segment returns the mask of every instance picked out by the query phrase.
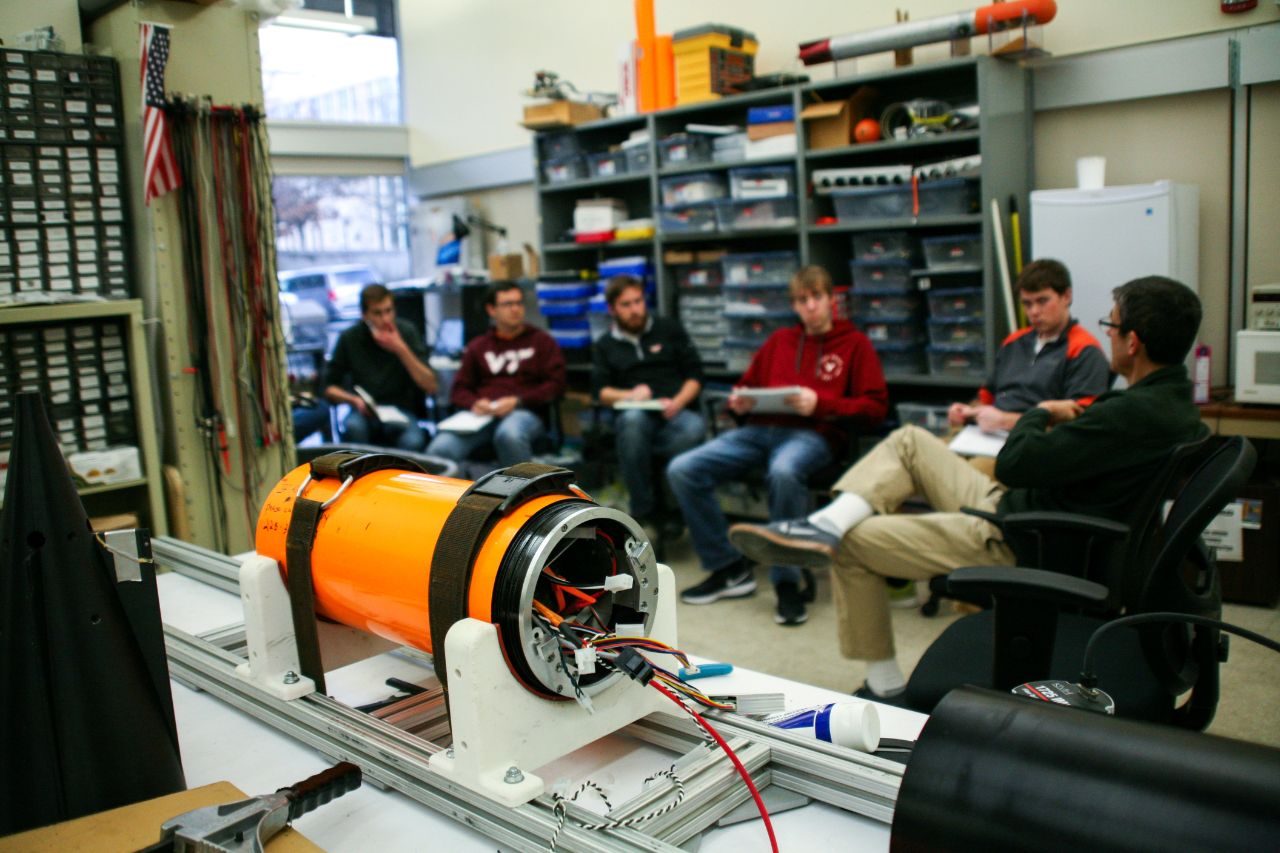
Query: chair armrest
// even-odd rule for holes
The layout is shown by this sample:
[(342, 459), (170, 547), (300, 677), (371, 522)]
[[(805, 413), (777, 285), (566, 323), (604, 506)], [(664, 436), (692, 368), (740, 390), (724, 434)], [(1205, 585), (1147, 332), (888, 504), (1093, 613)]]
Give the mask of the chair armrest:
[(981, 510), (971, 507), (961, 507), (960, 512), (985, 520), (1003, 531), (1003, 518), (994, 513)]
[(962, 567), (944, 577), (947, 591), (966, 596), (989, 594), (999, 601), (1013, 599), (1036, 601), (1062, 606), (1097, 608), (1105, 603), (1109, 592), (1106, 586), (1076, 577), (1037, 569), (1001, 566)]
[[(1106, 539), (1119, 539), (1128, 535), (1130, 531), (1128, 525), (1105, 518), (1074, 513), (1050, 511), (1037, 511), (1010, 514), (1002, 517), (999, 524), (1003, 530), (1011, 532), (1017, 530), (1052, 530), (1076, 532), (1093, 535)], [(977, 514), (978, 510), (970, 513)]]

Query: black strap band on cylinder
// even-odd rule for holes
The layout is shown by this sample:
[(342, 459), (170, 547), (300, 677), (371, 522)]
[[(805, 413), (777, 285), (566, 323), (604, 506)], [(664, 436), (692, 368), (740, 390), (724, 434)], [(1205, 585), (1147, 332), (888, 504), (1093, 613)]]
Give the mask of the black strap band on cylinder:
[[(318, 692), (325, 693), (324, 669), (319, 644), (311, 557), (317, 528), (327, 504), (298, 495), (295, 499), (286, 539), (287, 588), (290, 598), (291, 612), (301, 674), (313, 680)], [(311, 463), (309, 479), (335, 478), (355, 480), (375, 471), (393, 469), (426, 474), (424, 468), (416, 462), (389, 454), (366, 454), (347, 451), (339, 451), (319, 457)]]
[(536, 463), (521, 463), (505, 469), (492, 472), (474, 483), (459, 499), (440, 532), (432, 558), (428, 597), (432, 650), (435, 672), (442, 686), (447, 690), (448, 671), (445, 656), (445, 638), (450, 627), (468, 615), (468, 597), (473, 563), (494, 524), (516, 506), (543, 494), (566, 494), (574, 474), (567, 469)]

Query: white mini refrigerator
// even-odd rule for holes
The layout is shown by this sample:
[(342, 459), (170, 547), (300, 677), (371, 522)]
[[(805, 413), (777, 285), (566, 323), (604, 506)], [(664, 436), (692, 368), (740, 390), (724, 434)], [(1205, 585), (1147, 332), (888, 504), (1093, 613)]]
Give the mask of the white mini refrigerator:
[(1097, 319), (1107, 317), (1113, 304), (1111, 293), (1116, 286), (1145, 275), (1164, 275), (1179, 281), (1198, 292), (1198, 186), (1159, 181), (1151, 184), (1106, 187), (1092, 190), (1069, 189), (1032, 191), (1031, 196), (1031, 258), (1056, 258), (1068, 267), (1073, 283), (1073, 316), (1106, 347), (1106, 336)]

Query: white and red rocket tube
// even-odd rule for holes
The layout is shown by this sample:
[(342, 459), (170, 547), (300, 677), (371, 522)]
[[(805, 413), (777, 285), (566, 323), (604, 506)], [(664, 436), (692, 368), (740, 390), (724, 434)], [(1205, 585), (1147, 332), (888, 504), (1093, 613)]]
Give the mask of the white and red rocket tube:
[(960, 38), (996, 32), (1022, 25), (1024, 20), (1036, 24), (1045, 24), (1052, 20), (1057, 10), (1055, 0), (1010, 0), (972, 10), (920, 21), (910, 21), (862, 32), (847, 34), (800, 44), (799, 57), (803, 64), (810, 65)]

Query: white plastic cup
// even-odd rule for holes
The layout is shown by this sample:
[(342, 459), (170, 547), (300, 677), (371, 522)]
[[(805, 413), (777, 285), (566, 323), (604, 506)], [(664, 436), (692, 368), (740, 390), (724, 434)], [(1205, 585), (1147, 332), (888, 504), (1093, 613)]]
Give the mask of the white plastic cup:
[(1106, 158), (1101, 156), (1079, 157), (1076, 162), (1077, 180), (1077, 188), (1086, 190), (1099, 189), (1105, 187), (1105, 180)]
[(845, 701), (843, 702), (812, 706), (763, 718), (762, 722), (776, 727), (810, 735), (820, 740), (867, 753), (875, 752), (880, 740), (880, 726), (878, 712), (872, 703), (861, 701)]

